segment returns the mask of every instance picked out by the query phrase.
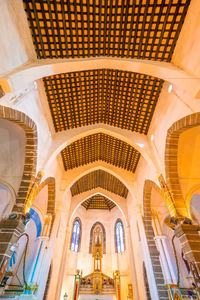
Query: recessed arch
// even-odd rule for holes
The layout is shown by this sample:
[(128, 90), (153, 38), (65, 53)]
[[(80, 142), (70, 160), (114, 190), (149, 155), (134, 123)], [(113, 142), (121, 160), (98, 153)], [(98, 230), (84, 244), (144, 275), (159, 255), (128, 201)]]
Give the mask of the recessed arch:
[(173, 195), (177, 210), (178, 213), (182, 216), (188, 216), (187, 205), (185, 202), (182, 192), (178, 174), (178, 145), (180, 134), (189, 129), (200, 125), (200, 113), (194, 113), (183, 118), (174, 123), (168, 130), (167, 134), (165, 152), (165, 164), (166, 180)]
[[(32, 182), (33, 182), (36, 170), (37, 164), (37, 130), (36, 125), (33, 120), (28, 117), (28, 116), (21, 112), (8, 107), (0, 106), (0, 118), (8, 120), (15, 123), (21, 127), (22, 127), (25, 132), (26, 139), (25, 152), (25, 157), (24, 168), (21, 183), (17, 195), (15, 204), (13, 208), (13, 212), (20, 214), (24, 214), (24, 206), (29, 187)], [(24, 192), (24, 188), (27, 191), (27, 192)]]
[(187, 210), (189, 213), (190, 218), (192, 218), (191, 213), (190, 204), (192, 197), (195, 193), (196, 192), (199, 190), (200, 190), (200, 184), (198, 184), (196, 185), (190, 189), (190, 190), (187, 194), (185, 198), (185, 202)]
[[(48, 188), (48, 194), (47, 209), (46, 214), (50, 214), (52, 217), (49, 234), (50, 233), (51, 235), (51, 231), (53, 226), (55, 215), (55, 192), (56, 194), (55, 178), (53, 177), (48, 177), (35, 189), (33, 194), (35, 198), (31, 199), (34, 201), (40, 192), (43, 188), (47, 186)], [(35, 207), (34, 204), (34, 202), (32, 203), (33, 202), (27, 204), (29, 205), (26, 208), (26, 212), (27, 212), (32, 208), (32, 204), (33, 204), (33, 208)]]
[(120, 211), (125, 221), (125, 224), (128, 225), (128, 217), (127, 210), (126, 199), (115, 194), (104, 189), (100, 188), (96, 188), (80, 194), (73, 197), (72, 196), (69, 217), (69, 225), (72, 221), (73, 217), (74, 217), (77, 210), (83, 202), (84, 202), (91, 197), (99, 194), (107, 198), (115, 204), (116, 206)]
[(94, 134), (103, 133), (109, 135), (126, 143), (129, 144), (138, 151), (139, 151), (146, 161), (154, 168), (158, 168), (157, 161), (152, 152), (149, 145), (147, 138), (144, 134), (140, 134), (135, 132), (130, 132), (129, 130), (118, 128), (107, 124), (103, 124), (99, 124), (89, 125), (84, 127), (71, 129), (67, 131), (58, 132), (54, 135), (52, 144), (48, 152), (47, 158), (43, 165), (43, 169), (46, 169), (53, 162), (56, 157), (64, 148), (80, 139), (88, 136)]
[(72, 196), (94, 189), (98, 187), (102, 188), (118, 195), (122, 197), (127, 198), (128, 192), (128, 190), (122, 182), (114, 176), (107, 172), (103, 170), (99, 169), (91, 172), (84, 176), (83, 176), (78, 180), (71, 186), (71, 190)]
[(103, 246), (102, 244), (103, 248), (103, 253), (106, 254), (106, 233), (105, 228), (101, 222), (97, 221), (98, 222), (95, 222), (91, 228), (90, 233), (90, 238), (89, 249), (89, 253), (92, 253), (93, 243), (93, 236), (95, 228), (98, 226), (101, 228), (103, 235), (103, 242), (102, 240), (103, 244), (102, 242)]
[(10, 74), (5, 78), (0, 79), (0, 82), (5, 92), (16, 91), (27, 85), (34, 81), (42, 78), (43, 77), (69, 72), (78, 72), (93, 69), (108, 68), (131, 72), (135, 72), (150, 75), (167, 81), (189, 92), (194, 97), (199, 94), (199, 90), (200, 80), (192, 75), (171, 63), (147, 60), (135, 59), (102, 57), (101, 58), (79, 59), (47, 59), (28, 63)]
[(131, 194), (131, 195), (135, 196), (133, 194), (132, 188), (132, 184), (135, 179), (135, 175), (122, 169), (120, 169), (114, 166), (108, 164), (102, 161), (96, 161), (98, 162), (88, 164), (83, 166), (64, 173), (63, 179), (65, 184), (63, 188), (66, 194), (68, 192), (73, 184), (82, 177), (94, 171), (98, 170), (102, 170), (107, 172), (114, 176), (122, 182)]

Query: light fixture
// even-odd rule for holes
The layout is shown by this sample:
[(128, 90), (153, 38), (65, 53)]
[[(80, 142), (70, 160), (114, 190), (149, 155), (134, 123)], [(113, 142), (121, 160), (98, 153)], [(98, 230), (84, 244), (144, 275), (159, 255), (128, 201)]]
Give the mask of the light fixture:
[(144, 146), (144, 144), (136, 143), (140, 148), (143, 148)]
[(64, 300), (67, 300), (68, 296), (66, 292), (65, 293), (63, 297)]
[(171, 93), (172, 89), (172, 84), (170, 84), (168, 88), (168, 93)]
[(38, 87), (37, 82), (35, 80), (33, 84), (35, 89), (39, 88)]

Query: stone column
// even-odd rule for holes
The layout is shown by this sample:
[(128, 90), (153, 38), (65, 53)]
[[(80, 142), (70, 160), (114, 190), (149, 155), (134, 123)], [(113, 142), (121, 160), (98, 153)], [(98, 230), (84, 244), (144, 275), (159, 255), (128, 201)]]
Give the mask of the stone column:
[(193, 275), (194, 281), (199, 292), (200, 292), (200, 227), (197, 225), (180, 224), (176, 226), (175, 230), (175, 234), (177, 238), (179, 238), (183, 252), (189, 264), (192, 275)]
[[(151, 225), (150, 230), (150, 235), (152, 232), (152, 240), (154, 245), (151, 244), (147, 242), (148, 236), (147, 238), (148, 232), (148, 227), (147, 229), (144, 225), (140, 211), (138, 209), (137, 218), (138, 224), (140, 232), (143, 249), (143, 252), (146, 264), (147, 270), (148, 284), (149, 282), (150, 291), (152, 299), (156, 300), (160, 300), (159, 299), (158, 291), (154, 274), (154, 269), (152, 263), (152, 259), (151, 255), (153, 250), (155, 250), (157, 255), (158, 252), (156, 247), (155, 242), (153, 239), (153, 229)], [(149, 217), (151, 220), (151, 212), (149, 212), (150, 215), (145, 214), (147, 219)]]
[(38, 280), (39, 277), (41, 272), (42, 272), (43, 265), (45, 258), (45, 254), (47, 247), (47, 243), (48, 245), (49, 238), (45, 236), (40, 236), (42, 237), (38, 237), (38, 244), (34, 261), (31, 272), (30, 271), (29, 279), (29, 283), (32, 284), (38, 284), (40, 283)]
[(24, 225), (23, 221), (20, 216), (19, 218), (2, 220), (0, 223), (0, 283), (3, 278), (7, 267), (9, 263), (12, 253), (11, 246), (15, 244), (18, 240), (21, 234), (23, 233), (24, 229)]
[(157, 247), (159, 252), (162, 265), (163, 269), (163, 273), (165, 274), (165, 282), (169, 284), (170, 283), (172, 283), (172, 279), (171, 274), (166, 256), (163, 246), (162, 242), (165, 237), (166, 236), (157, 236), (153, 239), (155, 239)]
[(131, 269), (132, 277), (133, 290), (134, 300), (139, 300), (138, 286), (137, 281), (137, 276), (135, 266), (135, 262), (133, 250), (132, 244), (130, 231), (130, 227), (128, 225), (125, 229), (126, 232), (125, 232), (127, 243), (127, 250), (129, 254), (130, 260)]

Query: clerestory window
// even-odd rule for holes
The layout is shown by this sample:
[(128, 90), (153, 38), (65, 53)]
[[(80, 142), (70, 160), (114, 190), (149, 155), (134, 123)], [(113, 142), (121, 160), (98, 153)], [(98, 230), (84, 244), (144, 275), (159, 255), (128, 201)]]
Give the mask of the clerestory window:
[(78, 252), (80, 247), (80, 241), (81, 229), (81, 225), (79, 220), (77, 219), (74, 221), (73, 228), (71, 242), (71, 248), (69, 248), (73, 251)]
[(116, 252), (119, 253), (123, 252), (125, 251), (124, 236), (124, 230), (123, 225), (121, 221), (122, 220), (118, 220), (116, 223), (115, 229), (115, 233), (116, 247)]

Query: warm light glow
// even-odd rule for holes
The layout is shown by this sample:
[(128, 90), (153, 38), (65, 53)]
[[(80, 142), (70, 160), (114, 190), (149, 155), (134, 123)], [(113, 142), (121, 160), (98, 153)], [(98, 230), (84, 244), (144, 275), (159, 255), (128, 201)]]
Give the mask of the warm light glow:
[(136, 143), (140, 148), (143, 148), (144, 146), (144, 144)]
[(172, 89), (172, 84), (170, 84), (168, 88), (168, 92), (171, 93)]

